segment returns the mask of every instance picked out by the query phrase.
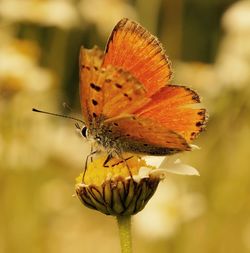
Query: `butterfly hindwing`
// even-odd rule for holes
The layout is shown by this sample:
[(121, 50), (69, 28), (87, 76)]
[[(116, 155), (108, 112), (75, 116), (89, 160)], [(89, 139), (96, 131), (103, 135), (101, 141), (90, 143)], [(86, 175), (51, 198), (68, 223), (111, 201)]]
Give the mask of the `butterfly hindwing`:
[(103, 66), (111, 65), (125, 70), (132, 74), (138, 81), (144, 85), (147, 91), (147, 96), (149, 97), (162, 87), (166, 85), (170, 78), (172, 73), (169, 60), (168, 59), (163, 48), (157, 38), (151, 34), (144, 28), (135, 22), (124, 18), (115, 27), (109, 39), (106, 49)]
[(190, 147), (184, 138), (178, 134), (164, 127), (159, 124), (155, 124), (152, 120), (147, 119), (143, 119), (135, 116), (115, 120), (108, 123), (110, 129), (111, 124), (112, 136), (116, 139), (120, 146), (123, 152), (131, 152), (144, 154), (159, 155), (164, 155), (171, 154), (186, 150), (190, 150)]
[(188, 141), (193, 139), (204, 129), (206, 122), (206, 118), (207, 118), (205, 109), (197, 108), (197, 106), (200, 102), (200, 98), (198, 94), (191, 89), (184, 86), (172, 85), (168, 85), (160, 90), (155, 94), (151, 97), (151, 101), (147, 104), (143, 106), (134, 113), (141, 118), (151, 119), (153, 121), (164, 126), (169, 129), (179, 134), (184, 137)]

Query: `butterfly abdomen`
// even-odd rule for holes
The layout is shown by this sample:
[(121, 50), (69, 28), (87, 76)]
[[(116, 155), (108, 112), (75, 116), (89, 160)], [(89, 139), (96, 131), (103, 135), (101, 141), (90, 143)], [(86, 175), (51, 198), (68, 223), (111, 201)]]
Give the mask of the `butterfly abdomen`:
[(130, 152), (138, 154), (146, 155), (150, 155), (161, 156), (170, 155), (182, 151), (172, 148), (160, 147), (156, 146), (146, 143), (141, 143), (140, 141), (136, 142), (137, 141), (132, 142), (128, 141), (122, 141), (122, 151), (125, 152)]

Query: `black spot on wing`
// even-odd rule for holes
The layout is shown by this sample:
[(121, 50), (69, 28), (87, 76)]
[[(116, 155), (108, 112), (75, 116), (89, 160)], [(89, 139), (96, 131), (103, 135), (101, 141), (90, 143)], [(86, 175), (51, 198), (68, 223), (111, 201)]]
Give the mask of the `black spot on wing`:
[(196, 134), (196, 132), (192, 132), (191, 135), (192, 138), (194, 138)]
[(115, 86), (120, 89), (122, 88), (122, 85), (118, 83), (115, 83)]
[(199, 127), (203, 125), (203, 122), (200, 122), (200, 121), (196, 123), (196, 126)]
[(94, 106), (98, 105), (98, 102), (96, 100), (92, 99), (92, 103)]
[(90, 87), (93, 89), (98, 92), (101, 91), (101, 87), (93, 83), (90, 83)]
[(84, 69), (90, 70), (90, 67), (85, 65), (81, 65), (81, 68)]
[(126, 93), (122, 94), (129, 99), (130, 102), (132, 99), (133, 98), (129, 97), (130, 96)]
[(197, 113), (197, 114), (201, 116), (203, 116), (205, 114), (205, 110), (204, 109), (200, 111)]

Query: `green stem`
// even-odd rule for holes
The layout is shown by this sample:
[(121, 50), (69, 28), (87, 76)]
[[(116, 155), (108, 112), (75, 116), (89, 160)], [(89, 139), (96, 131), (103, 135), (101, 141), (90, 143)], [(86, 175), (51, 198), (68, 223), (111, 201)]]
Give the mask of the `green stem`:
[(118, 224), (120, 241), (121, 247), (121, 252), (124, 253), (132, 253), (132, 244), (131, 227), (131, 216), (117, 216), (117, 220)]

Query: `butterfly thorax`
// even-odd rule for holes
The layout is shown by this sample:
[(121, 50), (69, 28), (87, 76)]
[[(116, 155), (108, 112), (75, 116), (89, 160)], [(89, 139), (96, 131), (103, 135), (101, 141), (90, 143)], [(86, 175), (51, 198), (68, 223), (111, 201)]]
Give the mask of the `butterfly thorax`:
[(89, 128), (89, 134), (99, 147), (100, 149), (104, 148), (104, 150), (106, 150), (110, 152), (115, 151), (119, 153), (123, 151), (123, 146), (120, 140), (121, 135), (120, 137), (119, 131), (114, 133), (113, 128), (111, 124), (103, 124), (103, 120), (98, 120), (98, 123), (96, 120), (95, 124), (91, 124)]

